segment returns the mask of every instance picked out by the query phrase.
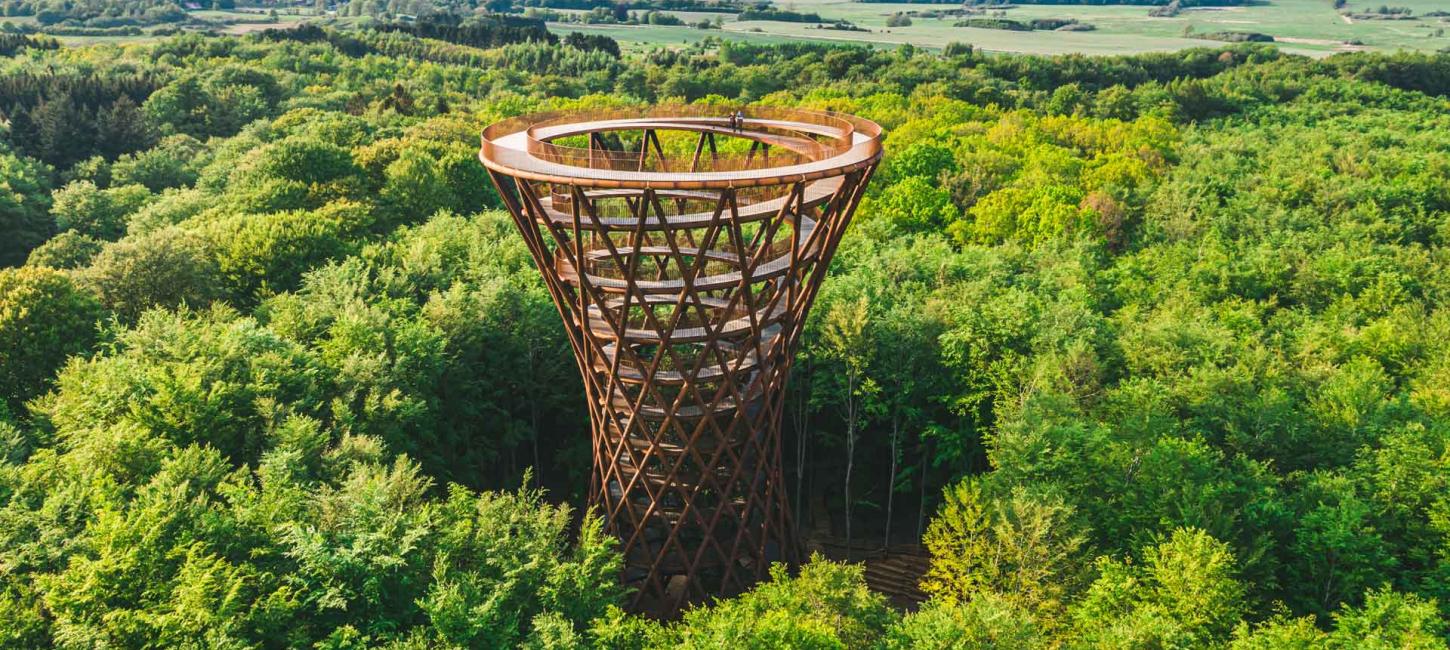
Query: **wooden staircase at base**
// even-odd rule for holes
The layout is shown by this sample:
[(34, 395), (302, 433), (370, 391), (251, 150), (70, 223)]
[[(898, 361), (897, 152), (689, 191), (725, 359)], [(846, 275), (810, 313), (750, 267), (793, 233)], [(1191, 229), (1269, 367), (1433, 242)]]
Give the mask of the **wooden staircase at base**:
[[(864, 564), (868, 588), (887, 597), (898, 608), (914, 611), (928, 597), (919, 589), (919, 583), (929, 566), (930, 558), (925, 549), (918, 544), (898, 544), (887, 547), (856, 542), (852, 544), (849, 560)], [(843, 539), (834, 537), (816, 538), (806, 540), (807, 552), (820, 552), (831, 560), (842, 561), (848, 559), (847, 548)]]
[(913, 610), (928, 597), (919, 588), (920, 580), (929, 567), (929, 557), (918, 547), (912, 544), (910, 553), (903, 552), (895, 553), (890, 549), (880, 558), (866, 561), (865, 579), (871, 589), (888, 596), (895, 605), (908, 609)]

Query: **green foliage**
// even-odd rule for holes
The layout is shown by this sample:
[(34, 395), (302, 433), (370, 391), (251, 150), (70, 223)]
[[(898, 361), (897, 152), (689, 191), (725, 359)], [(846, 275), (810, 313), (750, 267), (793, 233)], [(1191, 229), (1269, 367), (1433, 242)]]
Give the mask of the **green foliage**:
[(129, 234), (142, 235), (171, 226), (180, 224), (212, 207), (216, 199), (203, 191), (192, 189), (177, 190), (171, 189), (164, 191), (153, 201), (130, 216), (127, 226)]
[(82, 275), (84, 283), (92, 288), (106, 307), (126, 322), (135, 322), (144, 311), (156, 307), (175, 308), (180, 306), (203, 307), (224, 295), (220, 270), (207, 243), (199, 236), (176, 227), (169, 227), (144, 235), (128, 237), (103, 248)]
[(942, 506), (922, 541), (932, 555), (932, 564), (921, 585), (924, 591), (948, 606), (991, 596), (1049, 622), (1059, 617), (1067, 599), (1079, 580), (1074, 574), (1084, 537), (1074, 529), (1073, 509), (1057, 500), (1020, 491), (1004, 499), (985, 498), (978, 483), (967, 481), (947, 490)]
[(944, 175), (950, 176), (961, 172), (961, 167), (950, 148), (933, 142), (925, 141), (914, 143), (894, 153), (880, 173), (882, 181), (895, 183), (910, 177), (920, 177), (933, 186)]
[(869, 648), (879, 642), (895, 617), (881, 596), (866, 589), (860, 566), (836, 564), (817, 557), (802, 567), (798, 577), (789, 577), (782, 567), (773, 568), (770, 581), (739, 597), (719, 602), (715, 606), (688, 611), (680, 623), (670, 626), (665, 641), (651, 644), (655, 648), (779, 648), (783, 647), (838, 648)]
[(97, 338), (99, 321), (102, 313), (95, 297), (79, 287), (64, 273), (49, 268), (25, 267), (16, 269), (0, 269), (0, 399), (13, 407), (42, 393), (50, 384), (53, 376), (69, 356), (88, 352)]
[(391, 214), (392, 222), (401, 224), (419, 222), (439, 211), (453, 206), (455, 202), (439, 161), (419, 149), (407, 148), (402, 150), (396, 160), (388, 164), (384, 172), (384, 182), (380, 192), (380, 199)]
[(106, 2), (75, 6), (38, 0), (19, 0), (7, 4), (7, 15), (34, 15), (43, 25), (93, 25), (99, 27), (130, 26), (185, 20), (186, 14), (179, 6), (153, 0), (110, 0)]
[(90, 181), (81, 180), (73, 182), (55, 191), (51, 212), (58, 232), (73, 231), (102, 241), (113, 241), (120, 238), (126, 231), (126, 217), (150, 200), (153, 195), (142, 185), (129, 185), (100, 189)]
[(889, 232), (905, 234), (932, 232), (937, 232), (961, 219), (961, 212), (952, 202), (949, 193), (929, 178), (913, 175), (898, 183), (890, 186), (877, 197), (864, 203), (861, 209), (865, 214), (885, 225)]
[(1004, 188), (985, 197), (973, 207), (970, 214), (974, 221), (976, 237), (990, 242), (1021, 237), (1030, 242), (1043, 241), (1061, 236), (1066, 233), (1084, 230), (1090, 227), (1092, 217), (1077, 206), (1084, 196), (1075, 190), (1033, 183), (1031, 188)]
[(15, 155), (5, 148), (0, 148), (0, 231), (7, 234), (0, 243), (0, 266), (13, 266), (22, 263), (29, 251), (46, 240), (53, 231), (51, 219), (48, 214), (50, 207), (50, 188), (49, 173), (43, 164)]
[(1061, 116), (1041, 118), (1011, 114), (984, 134), (963, 137), (963, 171), (955, 180), (954, 196), (971, 204), (965, 220), (951, 231), (959, 240), (988, 242), (1015, 241), (1037, 243), (1081, 233), (1107, 236), (1112, 242), (1118, 239), (1122, 227), (1162, 170), (1164, 159), (1173, 154), (1176, 136), (1163, 121), (1145, 118), (1130, 123)]
[(596, 518), (588, 517), (571, 552), (563, 553), (570, 516), (567, 509), (543, 507), (536, 493), (527, 499), (509, 499), (488, 495), (472, 496), (455, 487), (445, 508), (457, 512), (440, 531), (442, 547), (449, 550), (437, 557), (433, 569), (434, 583), (418, 603), (443, 643), (473, 647), (509, 647), (521, 644), (520, 630), (535, 628), (526, 645), (537, 647), (569, 647), (577, 642), (575, 624), (604, 614), (605, 606), (617, 600), (616, 575), (620, 566), (619, 557), (611, 552), (613, 540), (605, 535)]
[(245, 125), (270, 113), (275, 105), (279, 91), (275, 80), (268, 72), (238, 65), (221, 67), (206, 75), (187, 75), (170, 83), (151, 94), (142, 107), (148, 119), (165, 130), (200, 138), (216, 135), (233, 135)]
[(1399, 594), (1384, 588), (1367, 593), (1363, 607), (1344, 611), (1335, 615), (1335, 630), (1330, 636), (1331, 647), (1377, 650), (1393, 648), (1422, 650), (1441, 650), (1450, 646), (1446, 636), (1450, 627), (1434, 600), (1427, 601), (1412, 594)]
[[(860, 647), (1443, 647), (1450, 585), (1450, 322), (1443, 313), (1450, 161), (1445, 57), (1354, 53), (1313, 61), (1255, 45), (1116, 58), (1002, 56), (954, 46), (946, 57), (919, 50), (718, 41), (639, 54), (541, 42), (483, 48), (517, 31), (430, 21), (351, 31), (311, 26), (237, 38), (190, 34), (122, 47), (29, 48), (1, 65), (0, 265), (29, 265), (0, 272), (0, 374), (6, 374), (0, 437), (0, 647), (648, 647), (785, 644)], [(665, 625), (618, 611), (613, 551), (591, 518), (579, 526), (535, 492), (477, 492), (521, 484), (530, 465), (547, 486), (583, 486), (590, 450), (577, 371), (552, 302), (509, 219), (480, 211), (500, 204), (475, 155), (479, 125), (535, 110), (637, 106), (669, 96), (720, 106), (747, 101), (854, 112), (887, 128), (886, 153), (807, 322), (785, 404), (787, 479), (803, 529), (844, 524), (849, 536), (893, 545), (926, 534), (933, 600), (901, 620), (863, 589), (858, 570), (821, 563)], [(343, 13), (400, 13), (401, 7), (353, 3)], [(94, 350), (101, 320), (113, 342)]]
[(174, 135), (165, 138), (153, 148), (140, 152), (123, 155), (110, 166), (112, 181), (117, 185), (141, 184), (153, 192), (161, 192), (165, 189), (193, 185), (198, 178), (199, 172), (196, 165), (206, 151), (205, 145), (191, 136), (183, 135)]
[(214, 310), (198, 313), (153, 311), (143, 315), (136, 328), (117, 334), (117, 352), (72, 364), (57, 378), (58, 392), (39, 408), (60, 439), (82, 436), (94, 430), (132, 426), (180, 447), (203, 441), (236, 463), (255, 462), (266, 446), (267, 424), (288, 413), (317, 414), (323, 405), (316, 365), (305, 349), (220, 306)]
[(318, 208), (330, 201), (361, 195), (363, 188), (361, 171), (354, 163), (349, 151), (337, 145), (306, 136), (291, 136), (252, 150), (224, 168), (229, 177), (226, 190), (235, 198), (237, 209), (244, 211), (267, 212)]
[(244, 303), (256, 297), (295, 288), (305, 271), (354, 250), (351, 240), (370, 226), (372, 217), (366, 206), (339, 200), (315, 210), (296, 210), (263, 214), (239, 214), (220, 219), (208, 225), (205, 234), (208, 245), (215, 251), (216, 262), (229, 295)]
[(971, 600), (953, 605), (942, 599), (930, 600), (920, 611), (906, 615), (901, 623), (891, 629), (887, 635), (885, 647), (894, 650), (1005, 650), (1012, 649), (1031, 650), (1050, 647), (1049, 637), (1029, 613), (1020, 609), (1006, 598), (989, 592), (978, 592)]
[[(569, 614), (599, 611), (612, 599), (616, 561), (595, 523), (576, 544), (565, 542), (569, 511), (542, 503), (539, 493), (477, 494), (454, 486), (445, 501), (427, 497), (429, 482), (403, 459), (382, 466), (375, 443), (346, 438), (326, 453), (331, 462), (321, 471), (304, 469), (298, 443), (326, 452), (326, 438), (317, 438), (316, 424), (293, 420), (283, 426), (259, 469), (262, 480), (234, 468), (213, 450), (152, 446), (153, 464), (138, 476), (117, 475), (135, 495), (101, 489), (88, 497), (110, 507), (84, 522), (69, 560), (53, 574), (11, 586), (40, 593), (49, 614), (48, 621), (10, 619), (5, 628), (12, 638), (53, 639), (56, 644), (99, 643), (134, 645), (229, 647), (383, 642), (408, 639), (432, 646), (468, 638), (465, 631), (511, 646), (527, 636), (566, 637), (585, 621)], [(67, 456), (87, 453), (83, 443), (64, 455), (35, 461), (67, 474), (105, 471), (106, 465), (75, 465)], [(13, 503), (6, 512), (8, 521), (47, 525), (44, 513)], [(8, 560), (23, 556), (23, 547), (7, 546)], [(474, 638), (472, 647), (498, 647)], [(125, 453), (102, 448), (89, 453)]]
[(1328, 647), (1328, 635), (1317, 627), (1313, 617), (1290, 619), (1276, 617), (1256, 627), (1251, 632), (1247, 625), (1241, 625), (1235, 632), (1234, 640), (1229, 645), (1230, 650), (1320, 650)]
[(1243, 585), (1236, 579), (1234, 557), (1227, 547), (1202, 531), (1179, 528), (1169, 539), (1144, 549), (1141, 566), (1101, 557), (1096, 565), (1099, 575), (1071, 612), (1075, 625), (1075, 636), (1091, 647), (1209, 647), (1223, 642), (1243, 613)]
[[(1344, 477), (1311, 476), (1300, 497), (1313, 502), (1300, 510), (1305, 513), (1296, 526), (1294, 552), (1304, 558), (1291, 569), (1291, 579), (1313, 581), (1317, 588), (1300, 590), (1310, 600), (1301, 604), (1303, 610), (1318, 612), (1332, 611), (1333, 605), (1343, 602), (1354, 602), (1368, 588), (1383, 584), (1395, 561), (1389, 552), (1383, 539), (1374, 526), (1369, 504), (1354, 494), (1352, 485)], [(1307, 552), (1310, 548), (1317, 549), (1312, 555)]]
[(67, 231), (58, 234), (31, 251), (26, 261), (26, 266), (41, 266), (63, 270), (87, 267), (104, 246), (104, 242), (93, 237), (74, 231)]
[[(0, 560), (20, 570), (3, 578), (6, 611), (15, 613), (2, 632), (29, 645), (93, 643), (225, 646), (408, 642), (490, 648), (574, 638), (618, 599), (618, 558), (597, 520), (589, 516), (574, 535), (569, 509), (547, 505), (537, 490), (506, 494), (479, 493), (454, 485), (440, 496), (416, 463), (389, 454), (377, 438), (355, 435), (371, 427), (345, 413), (351, 402), (329, 397), (351, 382), (334, 382), (329, 351), (308, 349), (235, 312), (217, 308), (207, 312), (146, 312), (134, 329), (120, 331), (110, 352), (67, 366), (52, 395), (36, 403), (34, 413), (52, 441), (13, 476), (0, 472), (8, 501), (0, 513)], [(46, 608), (44, 620), (27, 614), (32, 597)], [(53, 518), (84, 502), (84, 516)], [(51, 481), (69, 482), (76, 490), (53, 491)], [(44, 273), (63, 279), (55, 270), (23, 269), (13, 273)], [(53, 548), (47, 539), (72, 539), (65, 549)]]
[[(351, 407), (338, 415), (350, 426), (368, 429), (418, 459), (432, 474), (472, 484), (495, 480), (498, 457), (547, 432), (573, 433), (581, 423), (580, 408), (560, 386), (578, 386), (553, 304), (529, 274), (535, 272), (520, 243), (504, 236), (512, 225), (499, 214), (471, 219), (442, 215), (421, 226), (400, 230), (389, 245), (368, 251), (368, 260), (355, 259), (311, 272), (298, 293), (279, 295), (265, 302), (262, 310), (272, 327), (316, 348), (344, 393), (343, 402)], [(539, 399), (520, 401), (519, 394), (539, 395)]]
[(629, 614), (616, 606), (610, 606), (603, 615), (593, 620), (588, 631), (588, 637), (595, 647), (617, 650), (641, 650), (658, 647), (670, 647), (673, 641), (664, 625), (652, 619)]

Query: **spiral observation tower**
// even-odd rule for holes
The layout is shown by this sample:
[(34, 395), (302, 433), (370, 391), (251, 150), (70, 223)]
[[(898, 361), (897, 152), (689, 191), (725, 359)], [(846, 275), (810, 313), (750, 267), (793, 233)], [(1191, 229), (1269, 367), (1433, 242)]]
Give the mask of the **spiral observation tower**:
[(659, 107), (648, 109), (543, 114), (505, 120), (483, 130), (480, 157), (535, 260), (562, 317), (583, 379), (592, 422), (593, 464), (589, 501), (619, 541), (635, 609), (669, 616), (687, 603), (739, 593), (765, 577), (771, 562), (801, 560), (782, 472), (780, 427), (785, 383), (805, 319), (833, 253), (881, 156), (881, 128), (871, 122), (843, 114), (774, 108)]

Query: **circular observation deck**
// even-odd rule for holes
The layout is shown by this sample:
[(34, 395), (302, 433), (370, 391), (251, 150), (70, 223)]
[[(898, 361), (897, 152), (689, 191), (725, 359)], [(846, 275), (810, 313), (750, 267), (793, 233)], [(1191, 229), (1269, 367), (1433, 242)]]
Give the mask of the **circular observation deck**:
[[(574, 111), (521, 116), (496, 123), (483, 130), (479, 158), (488, 169), (516, 178), (594, 188), (692, 190), (773, 186), (840, 176), (875, 164), (881, 155), (881, 128), (872, 121), (834, 112), (753, 106), (736, 113), (734, 109), (690, 106), (584, 112)], [(624, 144), (620, 135), (644, 133), (643, 140)], [(689, 136), (669, 140), (671, 134)]]

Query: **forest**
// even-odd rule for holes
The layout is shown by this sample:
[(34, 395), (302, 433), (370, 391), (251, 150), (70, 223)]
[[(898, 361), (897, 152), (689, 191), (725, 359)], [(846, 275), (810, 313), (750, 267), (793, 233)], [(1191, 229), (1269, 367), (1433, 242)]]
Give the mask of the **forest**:
[[(44, 37), (10, 37), (0, 70), (0, 648), (1007, 648), (1444, 649), (1450, 646), (1450, 310), (1450, 90), (1450, 55), (1351, 53), (1314, 61), (1256, 44), (1120, 57), (988, 55), (960, 45), (939, 54), (916, 49), (715, 41), (625, 55), (594, 37), (499, 45), (468, 31), (303, 28), (236, 37), (189, 34), (148, 43), (60, 48)], [(815, 306), (788, 390), (786, 477), (802, 527), (846, 537), (848, 549), (920, 543), (931, 556), (921, 605), (903, 610), (869, 589), (852, 553), (779, 570), (754, 590), (660, 622), (623, 611), (615, 545), (583, 505), (590, 450), (580, 382), (553, 305), (476, 157), (479, 129), (500, 118), (543, 111), (670, 103), (783, 105), (853, 112), (887, 129), (886, 154)]]
[(62, 24), (100, 28), (107, 28), (175, 22), (186, 20), (187, 16), (180, 3), (173, 0), (91, 0), (84, 2), (76, 2), (49, 0), (2, 0), (0, 4), (0, 17), (34, 16), (40, 25)]

